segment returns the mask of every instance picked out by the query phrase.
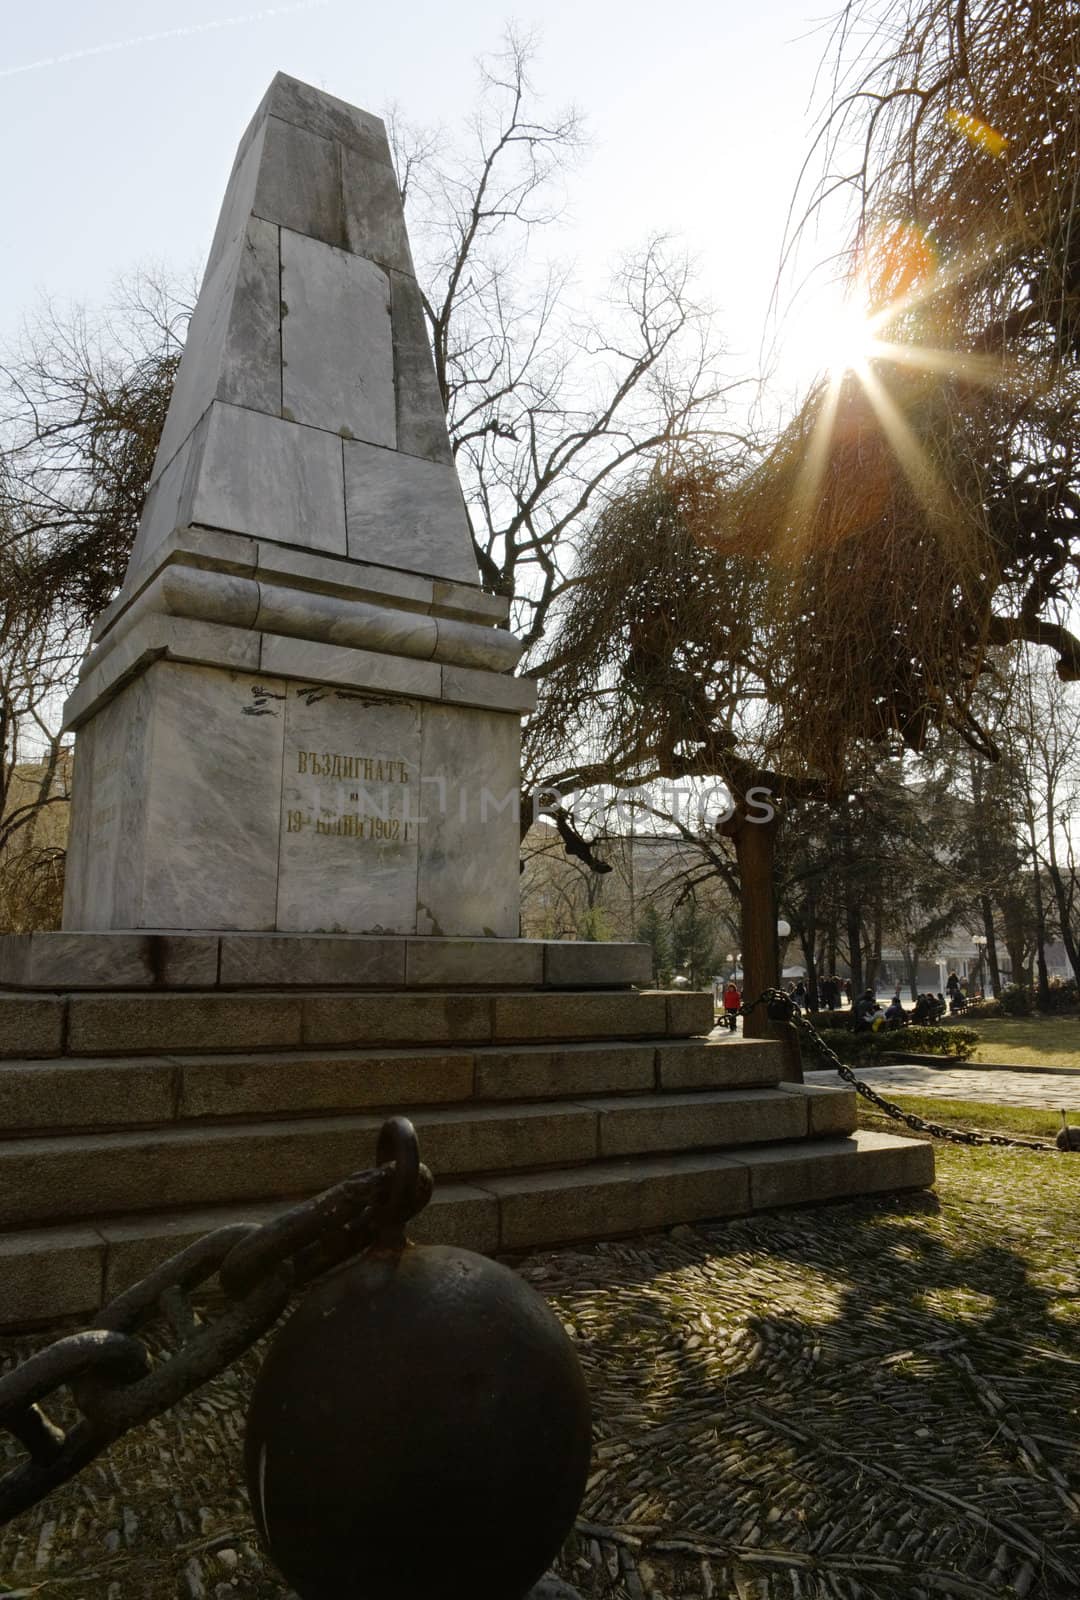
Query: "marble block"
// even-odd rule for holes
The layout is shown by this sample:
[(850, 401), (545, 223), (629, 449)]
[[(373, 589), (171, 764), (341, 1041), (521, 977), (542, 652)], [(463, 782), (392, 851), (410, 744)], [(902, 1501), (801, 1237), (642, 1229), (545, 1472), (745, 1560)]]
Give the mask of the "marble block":
[(78, 868), (65, 885), (65, 929), (274, 929), (283, 730), (273, 699), (257, 693), (266, 687), (246, 675), (159, 660), (99, 711), (78, 737), (72, 802), (73, 858)]
[(514, 935), (518, 932), (519, 884), (516, 875), (506, 873), (506, 862), (517, 857), (520, 837), (519, 816), (520, 728), (517, 715), (499, 715), (457, 707), (431, 705), (425, 708), (421, 765), (425, 848), (420, 857), (417, 896), (417, 933), (426, 934)]
[[(476, 583), (476, 563), (456, 475), (396, 178), (380, 119), (283, 75), (277, 75), (237, 151), (155, 462), (131, 571), (178, 531), (193, 523), (343, 555), (361, 550), (383, 565)], [(341, 530), (342, 439), (379, 449), (349, 464), (353, 527), (348, 546)]]
[(429, 350), (420, 290), (414, 278), (401, 272), (390, 272), (397, 405), (396, 428), (398, 450), (436, 461), (451, 463), (453, 459), (446, 428), (445, 415)]
[(355, 559), (380, 562), (424, 574), (467, 582), (475, 579), (476, 564), (468, 521), (455, 467), (394, 451), (380, 450), (362, 442), (346, 441), (343, 447), (348, 554)]
[(421, 704), (340, 690), (286, 685), (285, 742), (282, 776), (277, 925), (284, 932), (310, 929), (313, 910), (325, 932), (398, 932), (415, 927), (419, 846)]
[(282, 413), (287, 419), (391, 448), (396, 444), (396, 411), (389, 280), (384, 270), (371, 262), (282, 228), (281, 243)]
[(206, 277), (186, 336), (192, 358), (181, 361), (155, 462), (155, 477), (161, 475), (215, 398), (279, 416), (281, 404), (280, 355), (279, 228), (250, 216), (238, 247), (220, 260), (217, 270)]
[(208, 413), (206, 439), (187, 520), (227, 531), (269, 537), (292, 545), (343, 553), (346, 547), (340, 436), (216, 402)]
[(518, 936), (518, 716), (441, 705), (425, 699), (156, 659), (92, 716), (79, 733), (75, 759), (71, 849), (64, 918), (67, 931), (120, 929), (491, 936)]

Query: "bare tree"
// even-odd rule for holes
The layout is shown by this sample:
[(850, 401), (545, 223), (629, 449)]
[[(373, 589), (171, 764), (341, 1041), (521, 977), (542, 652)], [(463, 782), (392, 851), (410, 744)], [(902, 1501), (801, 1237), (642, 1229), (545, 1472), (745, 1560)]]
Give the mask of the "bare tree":
[(573, 107), (545, 117), (529, 76), (536, 40), (511, 30), (501, 53), (481, 63), (481, 98), (462, 145), (413, 129), (392, 116), (391, 133), (406, 205), (452, 445), (472, 519), (477, 559), (484, 586), (515, 600), (515, 624), (532, 652), (530, 672), (541, 678), (549, 668), (541, 646), (553, 608), (572, 583), (577, 529), (584, 514), (637, 461), (711, 435), (728, 385), (719, 376), (710, 312), (695, 299), (691, 267), (666, 238), (654, 237), (617, 267), (609, 295), (599, 307), (584, 303), (567, 262), (539, 260), (541, 229), (549, 238), (565, 207), (565, 177), (584, 147), (583, 120)]
[(143, 273), (119, 284), (111, 307), (94, 316), (81, 307), (65, 309), (49, 303), (25, 329), (19, 348), (0, 365), (0, 544), (33, 579), (34, 601), (64, 623), (89, 622), (109, 602), (122, 580), (141, 512), (193, 301), (191, 294), (159, 274)]

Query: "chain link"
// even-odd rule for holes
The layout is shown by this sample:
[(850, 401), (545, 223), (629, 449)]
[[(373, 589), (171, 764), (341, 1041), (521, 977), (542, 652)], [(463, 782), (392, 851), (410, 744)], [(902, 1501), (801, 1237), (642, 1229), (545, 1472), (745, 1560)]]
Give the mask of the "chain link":
[(837, 1071), (842, 1079), (889, 1117), (902, 1122), (914, 1131), (957, 1144), (971, 1146), (1001, 1146), (1046, 1151), (1056, 1150), (1050, 1143), (1023, 1140), (997, 1134), (981, 1134), (973, 1131), (956, 1129), (927, 1120), (886, 1099), (864, 1081), (856, 1077), (854, 1072), (825, 1041), (787, 993), (778, 989), (766, 989), (758, 1000), (740, 1008), (744, 1016), (761, 1004), (765, 1004), (771, 1020), (790, 1022), (807, 1038), (815, 1052)]
[[(333, 1187), (264, 1224), (236, 1224), (219, 1228), (170, 1258), (99, 1311), (96, 1328), (57, 1340), (0, 1378), (0, 1427), (18, 1439), (29, 1458), (0, 1477), (0, 1527), (75, 1475), (125, 1433), (165, 1411), (233, 1363), (264, 1335), (281, 1315), (295, 1290), (323, 1271), (374, 1244), (402, 1242), (405, 1223), (428, 1203), (433, 1187), (430, 1171), (421, 1163), (413, 1124), (401, 1117), (388, 1120), (379, 1133), (375, 1168), (355, 1173)], [(156, 1363), (137, 1331), (161, 1315), (167, 1319), (177, 1348)], [(202, 1318), (192, 1306), (191, 1293), (216, 1276), (225, 1297), (225, 1308), (217, 1317)], [(69, 1388), (81, 1416), (67, 1431), (52, 1422), (41, 1403)]]

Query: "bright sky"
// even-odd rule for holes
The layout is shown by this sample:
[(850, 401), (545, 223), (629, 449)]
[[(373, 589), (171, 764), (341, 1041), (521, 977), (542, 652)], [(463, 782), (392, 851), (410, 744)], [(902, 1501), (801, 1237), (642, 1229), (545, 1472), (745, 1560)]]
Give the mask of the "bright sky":
[(260, 7), (244, 0), (49, 0), (39, 5), (8, 6), (0, 47), (0, 141), (5, 152), (0, 250), (0, 344), (8, 342), (40, 294), (100, 303), (119, 274), (156, 262), (183, 273), (202, 263), (239, 137), (275, 71), (281, 69), (374, 112), (396, 103), (409, 120), (452, 127), (475, 98), (477, 56), (496, 47), (507, 20), (542, 31), (535, 83), (555, 108), (573, 100), (586, 114), (593, 145), (572, 190), (573, 222), (562, 242), (578, 263), (581, 287), (602, 283), (608, 262), (656, 229), (678, 233), (698, 259), (703, 290), (718, 307), (732, 375), (754, 371), (792, 187), (809, 142), (808, 102), (831, 8), (805, 0), (617, 0), (524, 0), (523, 9), (507, 11), (507, 0), (381, 0), (311, 0)]

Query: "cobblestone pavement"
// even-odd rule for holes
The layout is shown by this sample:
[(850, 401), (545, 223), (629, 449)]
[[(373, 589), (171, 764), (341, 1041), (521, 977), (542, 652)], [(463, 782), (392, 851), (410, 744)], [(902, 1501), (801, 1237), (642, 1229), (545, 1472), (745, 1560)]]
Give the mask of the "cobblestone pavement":
[[(579, 1349), (595, 1403), (595, 1452), (585, 1504), (558, 1569), (590, 1600), (1077, 1600), (1080, 1559), (1080, 1296), (1074, 1224), (1080, 1198), (1080, 1161), (1044, 1153), (940, 1148), (938, 1193), (843, 1204), (674, 1230), (637, 1240), (544, 1252), (517, 1264), (555, 1306)], [(0, 1532), (0, 1595), (12, 1600), (284, 1600), (288, 1592), (256, 1551), (239, 1472), (242, 1421), (254, 1358), (124, 1442), (46, 1504)], [(449, 1562), (460, 1563), (483, 1530), (483, 1506)], [(31, 1349), (35, 1340), (0, 1340), (0, 1361)]]
[[(1047, 1109), (1080, 1109), (1080, 1073), (1023, 1071), (1013, 1072), (1003, 1069), (984, 1070), (974, 1066), (935, 1067), (912, 1064), (894, 1064), (867, 1068), (857, 1067), (857, 1076), (879, 1090), (903, 1091), (930, 1098), (973, 1101), (988, 1104)], [(805, 1070), (806, 1082), (840, 1086), (844, 1081), (832, 1070)]]

